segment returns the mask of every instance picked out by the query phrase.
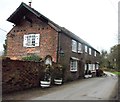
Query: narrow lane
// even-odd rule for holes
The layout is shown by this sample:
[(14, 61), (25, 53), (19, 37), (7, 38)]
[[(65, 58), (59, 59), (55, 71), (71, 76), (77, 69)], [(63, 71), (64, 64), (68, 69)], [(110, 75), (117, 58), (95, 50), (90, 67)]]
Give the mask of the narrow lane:
[(95, 78), (87, 79), (80, 81), (74, 83), (74, 81), (72, 84), (63, 86), (59, 89), (52, 91), (52, 87), (51, 90), (51, 92), (47, 93), (46, 94), (36, 98), (32, 98), (31, 100), (109, 100), (111, 96), (112, 98), (114, 95), (114, 93), (113, 93), (118, 82), (118, 78), (115, 76), (106, 76), (108, 77)]

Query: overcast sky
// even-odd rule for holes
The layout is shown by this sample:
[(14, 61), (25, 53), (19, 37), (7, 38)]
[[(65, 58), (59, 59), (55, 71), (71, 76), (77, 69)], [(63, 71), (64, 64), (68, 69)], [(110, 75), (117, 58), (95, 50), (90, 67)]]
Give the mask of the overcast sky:
[[(61, 26), (66, 28), (71, 31), (90, 44), (95, 48), (100, 51), (102, 49), (109, 51), (110, 47), (111, 47), (116, 44), (117, 44), (118, 26), (118, 1), (120, 0), (32, 0), (32, 7), (50, 19), (54, 22)], [(6, 37), (7, 32), (9, 32), (12, 27), (13, 24), (5, 20), (16, 10), (16, 9), (21, 3), (22, 2), (26, 2), (24, 3), (28, 4), (29, 0), (0, 0), (0, 47), (0, 51), (3, 50), (3, 44)], [(2, 27), (3, 30), (1, 30)]]

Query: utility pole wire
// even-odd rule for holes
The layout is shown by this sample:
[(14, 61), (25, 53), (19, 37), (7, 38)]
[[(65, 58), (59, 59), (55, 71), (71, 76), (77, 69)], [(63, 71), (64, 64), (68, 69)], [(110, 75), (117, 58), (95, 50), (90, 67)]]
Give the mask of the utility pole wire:
[(7, 31), (1, 28), (0, 29), (0, 30), (7, 33)]

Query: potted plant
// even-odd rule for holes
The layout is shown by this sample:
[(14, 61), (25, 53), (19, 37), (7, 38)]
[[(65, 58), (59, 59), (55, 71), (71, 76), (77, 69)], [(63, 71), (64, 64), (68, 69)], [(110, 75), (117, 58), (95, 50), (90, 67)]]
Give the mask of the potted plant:
[(61, 85), (63, 82), (63, 70), (61, 65), (57, 64), (56, 68), (54, 68), (54, 84), (59, 85)]
[(45, 67), (43, 78), (40, 82), (41, 87), (44, 87), (42, 88), (46, 87), (50, 87), (51, 83), (51, 74), (50, 70), (51, 66), (49, 65), (45, 65), (46, 69)]

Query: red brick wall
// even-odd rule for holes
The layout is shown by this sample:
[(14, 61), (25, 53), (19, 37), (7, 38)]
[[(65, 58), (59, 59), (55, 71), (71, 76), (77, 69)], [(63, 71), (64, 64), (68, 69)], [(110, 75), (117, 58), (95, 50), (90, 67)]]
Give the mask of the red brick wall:
[[(35, 16), (34, 15), (29, 13), (27, 16), (32, 19), (33, 23), (32, 22), (32, 27), (30, 23), (31, 22), (25, 21), (27, 20), (22, 19), (19, 25), (14, 26), (12, 30), (8, 33), (7, 38), (7, 57), (9, 57), (13, 59), (21, 59), (22, 57), (28, 55), (26, 54), (34, 53), (38, 55), (42, 58), (45, 58), (46, 55), (51, 55), (53, 59), (53, 61), (57, 62), (56, 61), (57, 53), (57, 49), (58, 33), (46, 23), (39, 19)], [(27, 48), (23, 47), (23, 38), (24, 34), (28, 34), (29, 33), (35, 33), (40, 34), (40, 45), (39, 47)]]
[[(64, 52), (64, 56), (59, 57), (59, 61), (65, 68), (64, 79), (65, 81), (78, 79), (79, 77), (83, 77), (84, 71), (83, 60), (82, 62), (81, 57), (83, 59), (84, 58), (83, 54), (80, 54), (72, 52), (72, 38), (71, 38), (66, 35), (62, 33), (61, 34), (59, 39), (60, 41), (60, 46)], [(71, 72), (70, 69), (70, 61), (71, 57), (75, 57), (81, 60), (79, 62), (78, 64), (79, 68), (78, 66), (78, 71), (76, 72)]]
[[(65, 81), (69, 79), (70, 81), (70, 79), (73, 80), (79, 78), (83, 78), (84, 74), (84, 65), (88, 59), (88, 61), (91, 61), (91, 63), (96, 63), (97, 60), (99, 63), (99, 56), (98, 52), (96, 58), (93, 54), (93, 53), (94, 52), (92, 48), (92, 55), (90, 55), (84, 51), (85, 50), (84, 47), (85, 45), (83, 44), (83, 53), (78, 53), (72, 52), (72, 38), (68, 37), (66, 34), (60, 33), (60, 37), (59, 38), (60, 42), (60, 46), (61, 48), (64, 52), (64, 56), (60, 56), (62, 57), (59, 56), (59, 61), (61, 65), (62, 64), (65, 68), (65, 77), (64, 75)], [(78, 71), (76, 72), (71, 72), (70, 69), (70, 58), (73, 57), (80, 59), (78, 65)]]
[(14, 91), (22, 90), (33, 87), (40, 87), (39, 83), (40, 79), (42, 76), (42, 75), (44, 68), (43, 64), (38, 62), (28, 61), (12, 60), (8, 59), (4, 59), (2, 62), (2, 92), (5, 93), (11, 92)]

